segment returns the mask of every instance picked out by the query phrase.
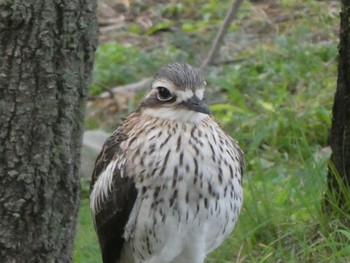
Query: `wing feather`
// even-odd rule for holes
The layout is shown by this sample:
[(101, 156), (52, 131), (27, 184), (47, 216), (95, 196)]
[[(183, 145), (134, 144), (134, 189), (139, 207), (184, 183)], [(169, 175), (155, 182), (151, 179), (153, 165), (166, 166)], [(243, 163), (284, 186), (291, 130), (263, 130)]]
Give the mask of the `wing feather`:
[[(128, 138), (123, 131), (123, 127), (120, 127), (107, 139), (100, 153), (97, 158), (92, 176), (90, 187), (91, 206), (93, 212), (95, 227), (99, 240), (103, 261), (105, 263), (114, 263), (119, 262), (123, 246), (125, 242), (123, 235), (127, 223), (135, 202), (137, 194), (137, 190), (134, 183), (133, 179), (125, 175), (122, 165), (119, 165), (124, 154), (120, 144)], [(108, 169), (109, 166), (113, 169)]]

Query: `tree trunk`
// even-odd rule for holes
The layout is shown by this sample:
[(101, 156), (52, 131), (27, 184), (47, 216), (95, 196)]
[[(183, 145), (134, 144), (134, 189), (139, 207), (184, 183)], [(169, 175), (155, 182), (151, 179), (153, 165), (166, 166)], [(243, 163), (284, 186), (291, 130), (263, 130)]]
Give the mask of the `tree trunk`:
[(328, 174), (328, 192), (326, 195), (326, 208), (328, 211), (340, 213), (344, 215), (348, 214), (350, 211), (350, 197), (349, 193), (350, 187), (350, 26), (349, 22), (350, 18), (350, 4), (348, 0), (342, 0), (342, 5), (340, 29), (339, 58), (337, 88), (334, 101), (333, 111), (332, 126), (330, 136), (330, 143), (332, 151)]
[(79, 167), (85, 105), (93, 61), (93, 55), (97, 42), (96, 0), (2, 0), (0, 4), (0, 183), (0, 262), (71, 262), (76, 219), (79, 206), (80, 179), (78, 171)]

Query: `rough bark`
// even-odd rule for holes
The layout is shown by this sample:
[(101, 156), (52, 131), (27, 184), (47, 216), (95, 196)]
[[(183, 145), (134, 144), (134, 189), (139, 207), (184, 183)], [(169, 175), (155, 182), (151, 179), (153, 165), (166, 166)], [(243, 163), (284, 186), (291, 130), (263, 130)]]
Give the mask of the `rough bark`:
[(330, 145), (332, 149), (332, 156), (331, 154), (328, 176), (328, 191), (326, 195), (326, 209), (331, 212), (340, 212), (344, 215), (350, 212), (350, 154), (350, 22), (350, 2), (347, 0), (342, 0), (342, 5), (340, 29), (339, 58), (337, 88), (334, 101), (333, 110), (332, 126), (330, 134)]
[(0, 186), (0, 262), (71, 262), (76, 219), (79, 203), (80, 182), (78, 173), (87, 87), (90, 80), (94, 51), (97, 43), (96, 0), (1, 0), (0, 5)]

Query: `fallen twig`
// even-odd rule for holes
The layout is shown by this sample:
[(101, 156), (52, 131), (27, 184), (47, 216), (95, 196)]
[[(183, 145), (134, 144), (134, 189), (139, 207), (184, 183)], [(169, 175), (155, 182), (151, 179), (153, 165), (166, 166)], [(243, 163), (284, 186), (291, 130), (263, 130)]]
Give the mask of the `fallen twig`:
[(108, 91), (102, 93), (98, 96), (94, 97), (89, 97), (89, 100), (93, 100), (100, 99), (110, 98), (114, 95), (121, 92), (134, 92), (139, 91), (145, 89), (147, 89), (151, 80), (151, 78), (149, 77), (144, 79), (143, 79), (140, 81), (133, 83), (121, 86), (113, 87), (115, 88), (108, 89)]

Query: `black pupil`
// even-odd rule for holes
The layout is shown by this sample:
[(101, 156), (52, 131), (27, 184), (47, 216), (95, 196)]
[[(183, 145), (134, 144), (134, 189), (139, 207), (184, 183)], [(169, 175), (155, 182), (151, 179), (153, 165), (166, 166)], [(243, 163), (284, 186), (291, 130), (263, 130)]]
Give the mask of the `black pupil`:
[(171, 93), (170, 92), (167, 88), (163, 87), (158, 87), (160, 97), (163, 99), (167, 99), (171, 97)]

